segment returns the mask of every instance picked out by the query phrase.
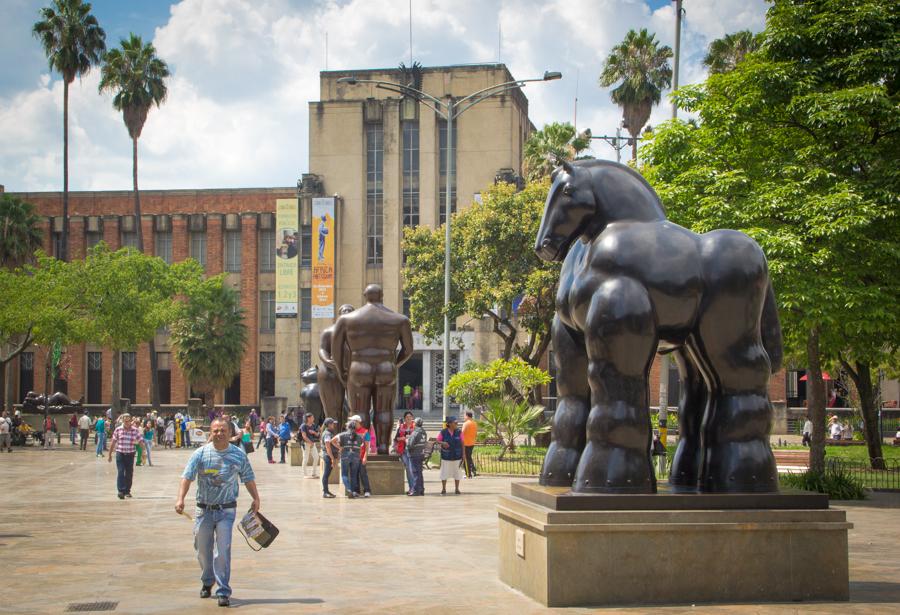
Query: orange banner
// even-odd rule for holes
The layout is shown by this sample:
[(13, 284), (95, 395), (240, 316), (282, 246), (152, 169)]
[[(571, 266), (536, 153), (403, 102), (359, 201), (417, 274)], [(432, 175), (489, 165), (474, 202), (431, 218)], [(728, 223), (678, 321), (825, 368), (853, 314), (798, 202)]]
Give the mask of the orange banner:
[(329, 197), (312, 199), (312, 304), (312, 318), (323, 318), (332, 319), (334, 315), (335, 233), (335, 198)]

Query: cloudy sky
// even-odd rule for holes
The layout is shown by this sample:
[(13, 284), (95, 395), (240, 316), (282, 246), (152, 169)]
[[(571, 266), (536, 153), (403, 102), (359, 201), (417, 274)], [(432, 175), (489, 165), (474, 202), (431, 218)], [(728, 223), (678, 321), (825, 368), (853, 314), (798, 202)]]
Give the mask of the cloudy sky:
[[(307, 101), (319, 99), (318, 73), (326, 67), (331, 70), (396, 66), (409, 60), (410, 0), (93, 0), (93, 12), (105, 30), (110, 48), (131, 31), (151, 40), (172, 71), (167, 102), (150, 113), (140, 141), (140, 184), (147, 189), (290, 186), (308, 169)], [(525, 88), (534, 124), (574, 120), (577, 94), (577, 128), (591, 128), (595, 135), (613, 133), (621, 115), (597, 81), (605, 56), (630, 28), (649, 28), (665, 44), (674, 45), (674, 9), (669, 0), (412, 0), (412, 58), (427, 66), (503, 61), (517, 78), (537, 77), (545, 70), (561, 70), (564, 79)], [(47, 61), (30, 29), (48, 0), (1, 0), (0, 19), (0, 182), (10, 191), (60, 190), (62, 185), (62, 81), (47, 69)], [(70, 190), (131, 189), (131, 146), (120, 114), (111, 107), (111, 96), (97, 94), (99, 71), (95, 70), (70, 87)], [(765, 0), (684, 0), (681, 83), (697, 82), (705, 77), (701, 61), (709, 41), (732, 31), (764, 28)], [(598, 157), (615, 158), (614, 150), (597, 140), (592, 151)], [(653, 112), (651, 125), (671, 116), (666, 101)]]

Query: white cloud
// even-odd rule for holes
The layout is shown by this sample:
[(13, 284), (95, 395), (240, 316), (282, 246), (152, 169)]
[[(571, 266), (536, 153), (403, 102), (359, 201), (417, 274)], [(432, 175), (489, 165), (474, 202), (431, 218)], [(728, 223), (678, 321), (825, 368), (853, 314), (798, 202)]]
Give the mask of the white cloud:
[[(328, 31), (328, 69), (390, 67), (409, 60), (408, 0), (328, 0), (300, 3), (284, 0), (185, 0), (172, 7), (169, 21), (156, 29), (153, 44), (172, 69), (167, 102), (151, 111), (140, 141), (140, 180), (142, 189), (292, 185), (307, 168), (308, 101), (318, 99), (319, 71), (325, 68), (325, 35)], [(673, 45), (675, 13), (669, 4), (653, 11), (641, 0), (414, 0), (413, 5), (413, 57), (427, 66), (498, 60), (498, 25), (502, 32), (501, 58), (518, 78), (537, 76), (545, 70), (562, 70), (565, 80), (526, 87), (532, 121), (539, 127), (550, 121), (573, 121), (577, 84), (579, 128), (591, 127), (595, 134), (612, 134), (621, 114), (597, 82), (604, 58), (629, 28), (645, 27), (656, 32), (661, 43)], [(0, 132), (4, 137), (0, 155), (0, 181), (10, 190), (58, 190), (61, 186), (62, 150), (62, 85), (58, 78), (36, 72), (29, 82), (35, 85), (0, 97)], [(112, 108), (110, 96), (96, 94), (99, 75), (96, 70), (70, 87), (70, 185), (72, 189), (127, 189), (131, 187), (131, 148), (120, 114)], [(761, 30), (766, 6), (763, 0), (693, 0), (687, 3), (683, 34), (682, 83), (703, 79), (702, 57), (709, 42), (724, 33), (746, 28)], [(665, 101), (652, 114), (650, 124), (667, 119), (672, 111)], [(594, 151), (597, 156), (615, 158), (614, 150), (596, 141)]]

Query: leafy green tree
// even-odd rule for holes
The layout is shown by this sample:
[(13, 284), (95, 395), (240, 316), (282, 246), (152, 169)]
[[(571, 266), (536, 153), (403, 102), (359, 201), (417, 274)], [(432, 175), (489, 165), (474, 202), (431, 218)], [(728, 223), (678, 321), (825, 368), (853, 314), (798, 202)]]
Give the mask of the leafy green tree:
[(193, 388), (204, 395), (207, 402), (212, 402), (216, 391), (227, 387), (240, 369), (241, 361), (247, 345), (247, 328), (244, 322), (244, 313), (240, 306), (240, 297), (236, 291), (224, 285), (222, 276), (216, 276), (196, 285), (190, 292), (188, 299), (180, 308), (178, 315), (171, 326), (171, 341), (175, 349), (175, 358)]
[[(508, 359), (516, 356), (533, 366), (538, 365), (550, 342), (550, 327), (555, 307), (555, 292), (560, 265), (541, 261), (534, 253), (533, 244), (540, 222), (549, 185), (547, 180), (529, 183), (520, 193), (511, 185), (503, 183), (493, 185), (483, 193), (482, 203), (476, 203), (455, 215), (451, 226), (452, 258), (452, 293), (449, 305), (444, 305), (443, 290), (444, 228), (432, 229), (422, 226), (405, 229), (403, 245), (406, 262), (403, 272), (406, 292), (410, 299), (412, 326), (427, 338), (435, 339), (443, 332), (443, 316), (446, 309), (453, 320), (466, 313), (475, 318), (488, 317), (492, 324), (492, 330), (502, 341), (501, 358)], [(520, 300), (515, 314), (512, 308), (515, 300)]]
[(76, 0), (54, 0), (51, 6), (40, 9), (41, 20), (35, 23), (32, 29), (34, 36), (38, 38), (48, 59), (50, 69), (58, 71), (63, 76), (64, 99), (63, 112), (64, 134), (64, 161), (62, 254), (58, 255), (63, 260), (68, 260), (68, 128), (69, 86), (76, 77), (86, 74), (94, 66), (98, 64), (105, 49), (105, 33), (91, 13), (91, 4)]
[[(129, 38), (120, 42), (121, 48), (111, 50), (105, 54), (101, 74), (100, 91), (114, 91), (113, 106), (123, 113), (124, 122), (132, 141), (134, 211), (137, 235), (137, 250), (144, 251), (141, 217), (140, 195), (138, 187), (138, 141), (150, 109), (153, 105), (160, 106), (168, 94), (165, 80), (170, 74), (165, 62), (157, 57), (155, 47), (149, 43), (145, 45), (140, 37), (132, 33)], [(151, 371), (151, 402), (155, 408), (160, 406), (156, 347), (152, 335), (148, 341)]]
[(761, 37), (747, 30), (728, 34), (711, 42), (703, 62), (711, 74), (723, 73), (734, 69), (737, 64), (749, 53), (756, 51), (761, 46)]
[(590, 147), (591, 132), (590, 128), (578, 134), (572, 124), (554, 122), (545, 125), (542, 129), (532, 132), (525, 144), (523, 160), (524, 171), (529, 181), (536, 181), (551, 175), (559, 160), (572, 161), (582, 152)]
[(881, 444), (872, 389), (876, 368), (897, 365), (900, 342), (900, 318), (895, 301), (900, 294), (900, 220), (897, 197), (900, 186), (900, 112), (897, 75), (900, 68), (900, 46), (896, 45), (900, 15), (895, 4), (876, 0), (826, 1), (811, 3), (776, 2), (769, 11), (760, 51), (748, 56), (730, 72), (710, 76), (705, 84), (681, 89), (675, 95), (680, 106), (700, 115), (697, 126), (673, 121), (658, 128), (646, 152), (645, 175), (658, 190), (672, 220), (701, 232), (721, 227), (741, 229), (754, 236), (766, 252), (778, 300), (788, 356), (808, 365), (808, 407), (813, 424), (811, 468), (820, 472), (824, 469), (825, 399), (822, 368), (841, 362), (858, 388), (872, 466), (881, 467)]
[(527, 434), (531, 437), (547, 432), (550, 428), (549, 424), (539, 424), (545, 407), (538, 405), (532, 405), (525, 401), (520, 402), (504, 397), (487, 399), (486, 406), (479, 423), (485, 436), (499, 439), (502, 448), (497, 460), (503, 460), (507, 452), (515, 450), (515, 443), (516, 439)]
[(609, 87), (619, 82), (610, 95), (614, 103), (622, 108), (625, 126), (632, 136), (632, 158), (637, 161), (637, 140), (650, 115), (653, 105), (660, 103), (662, 90), (671, 86), (672, 69), (668, 61), (673, 55), (671, 48), (667, 46), (660, 46), (654, 35), (645, 29), (639, 31), (630, 30), (623, 41), (613, 48), (606, 60), (598, 82), (601, 87)]
[(0, 198), (0, 264), (3, 268), (12, 269), (34, 261), (34, 253), (41, 247), (42, 239), (39, 224), (40, 220), (36, 213), (33, 205), (9, 194), (3, 194)]

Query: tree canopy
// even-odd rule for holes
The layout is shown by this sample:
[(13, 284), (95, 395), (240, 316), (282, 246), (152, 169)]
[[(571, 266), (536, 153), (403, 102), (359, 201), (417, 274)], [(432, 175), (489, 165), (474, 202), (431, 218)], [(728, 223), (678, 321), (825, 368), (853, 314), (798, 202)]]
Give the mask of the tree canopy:
[(545, 125), (542, 129), (532, 132), (525, 144), (523, 159), (524, 172), (528, 180), (535, 181), (545, 177), (549, 177), (560, 160), (572, 161), (583, 151), (590, 147), (591, 132), (589, 128), (578, 134), (573, 124), (553, 122)]
[[(647, 148), (644, 172), (659, 193), (672, 220), (701, 232), (723, 227), (745, 230), (765, 249), (778, 298), (788, 356), (806, 363), (810, 370), (809, 405), (814, 425), (814, 467), (823, 465), (824, 398), (819, 362), (844, 363), (866, 373), (880, 365), (897, 363), (900, 344), (900, 317), (895, 300), (900, 294), (900, 196), (900, 108), (897, 89), (900, 54), (898, 27), (900, 16), (896, 3), (874, 0), (827, 0), (813, 3), (777, 2), (769, 11), (760, 51), (748, 56), (730, 72), (711, 75), (704, 84), (682, 88), (674, 95), (680, 107), (699, 115), (700, 123), (669, 122), (657, 128)], [(871, 456), (881, 455), (872, 403), (862, 403)]]
[(0, 267), (12, 269), (34, 261), (34, 254), (41, 246), (42, 239), (40, 229), (38, 225), (40, 220), (36, 213), (33, 205), (9, 194), (3, 194), (0, 198)]

